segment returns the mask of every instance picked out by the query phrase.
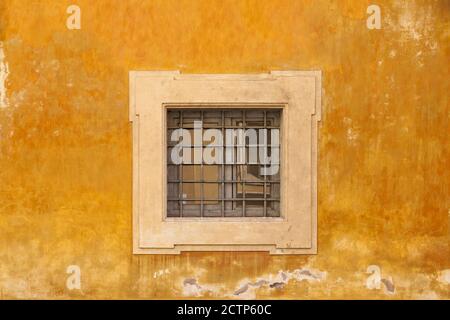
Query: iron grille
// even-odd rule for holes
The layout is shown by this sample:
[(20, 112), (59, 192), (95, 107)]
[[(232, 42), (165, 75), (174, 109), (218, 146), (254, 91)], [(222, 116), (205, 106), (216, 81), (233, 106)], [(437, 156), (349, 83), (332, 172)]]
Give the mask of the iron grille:
[[(281, 163), (279, 159), (281, 145), (280, 140), (276, 141), (274, 134), (281, 130), (281, 108), (217, 108), (187, 109), (174, 107), (167, 110), (167, 217), (280, 217), (280, 177)], [(219, 141), (214, 141), (218, 138), (205, 141), (203, 136), (210, 128), (216, 131), (210, 131), (221, 135)], [(204, 160), (204, 152), (222, 160), (212, 163)], [(255, 140), (246, 135), (253, 131), (257, 133)], [(173, 159), (174, 154), (178, 155), (183, 161)], [(258, 149), (256, 158), (250, 154)], [(202, 138), (200, 143), (195, 139), (196, 135)], [(273, 171), (267, 175), (269, 166)], [(260, 148), (265, 148), (261, 157)], [(187, 136), (179, 137), (183, 131)], [(262, 138), (260, 133), (265, 134), (267, 138)], [(183, 141), (185, 137), (189, 137), (189, 141)], [(185, 157), (191, 160), (186, 164)], [(270, 157), (270, 164), (266, 161)], [(230, 141), (227, 137), (233, 137)]]

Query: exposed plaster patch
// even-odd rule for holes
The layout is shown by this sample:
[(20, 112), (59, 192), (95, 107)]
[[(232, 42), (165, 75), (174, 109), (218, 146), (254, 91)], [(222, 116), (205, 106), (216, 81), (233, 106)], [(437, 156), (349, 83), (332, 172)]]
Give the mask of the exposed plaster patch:
[(421, 36), (417, 27), (417, 17), (412, 10), (409, 5), (406, 5), (406, 10), (402, 11), (399, 17), (399, 24), (400, 28), (407, 32), (409, 37), (412, 39), (416, 40), (420, 40)]
[(196, 279), (192, 278), (187, 278), (189, 279), (185, 279), (183, 283), (183, 295), (186, 296), (201, 296), (202, 292), (203, 291), (201, 286), (199, 285), (198, 284)]
[(256, 298), (256, 289), (263, 287), (268, 287), (271, 289), (280, 289), (287, 285), (291, 280), (298, 281), (302, 281), (304, 280), (310, 282), (320, 281), (326, 279), (327, 274), (328, 273), (313, 269), (297, 269), (291, 272), (289, 271), (280, 271), (275, 275), (269, 275), (265, 277), (259, 278), (256, 282), (252, 282), (247, 280), (242, 283), (239, 287), (233, 294), (234, 297), (238, 296), (238, 297), (246, 299), (252, 299)]
[(154, 279), (155, 277), (155, 279), (160, 277), (166, 274), (170, 274), (170, 270), (168, 269), (161, 269), (161, 270), (154, 272), (153, 277)]
[(346, 130), (348, 143), (351, 145), (355, 145), (356, 140), (359, 138), (359, 128), (355, 126), (352, 124), (353, 122), (351, 118), (349, 118), (345, 117), (343, 120), (344, 126), (348, 129)]
[(425, 65), (423, 61), (423, 58), (422, 51), (419, 51), (416, 55), (416, 57), (417, 63), (419, 67), (423, 67)]
[(283, 288), (285, 285), (285, 283), (281, 282), (276, 282), (271, 284), (270, 283), (270, 288)]
[(440, 297), (435, 291), (429, 290), (427, 290), (416, 296), (415, 295), (415, 299), (424, 300), (439, 300), (440, 298)]
[(196, 278), (188, 278), (183, 281), (183, 289), (182, 293), (184, 296), (197, 297), (203, 296), (208, 294), (211, 295), (219, 295), (221, 288), (217, 286), (211, 285), (200, 285), (198, 282)]
[(351, 143), (352, 145), (352, 142), (358, 139), (359, 135), (359, 133), (352, 128), (348, 128), (347, 131), (347, 138)]
[(12, 297), (18, 299), (29, 297), (36, 297), (36, 296), (31, 289), (30, 282), (23, 279), (11, 278), (6, 278), (2, 283), (1, 292), (2, 290), (2, 295), (6, 296), (7, 297)]
[(194, 297), (198, 297), (207, 295), (218, 296), (222, 296), (234, 298), (238, 297), (242, 299), (255, 299), (257, 289), (265, 287), (274, 290), (281, 289), (288, 284), (291, 280), (298, 281), (318, 282), (326, 279), (327, 273), (314, 269), (308, 269), (297, 269), (291, 272), (289, 271), (279, 271), (276, 275), (271, 274), (259, 278), (255, 281), (250, 281), (248, 278), (243, 280), (232, 293), (227, 293), (222, 286), (205, 284), (200, 284), (196, 278), (187, 278), (183, 280), (183, 285), (182, 292), (183, 296)]
[(26, 90), (27, 89), (23, 89), (18, 91), (13, 91), (11, 94), (10, 103), (8, 104), (14, 107), (21, 105), (25, 100), (27, 95)]
[(450, 269), (446, 269), (439, 272), (439, 274), (437, 280), (441, 283), (446, 284), (450, 284)]
[(437, 48), (437, 41), (430, 39), (432, 34), (434, 33), (435, 23), (434, 11), (431, 6), (419, 6), (412, 2), (407, 1), (403, 2), (395, 3), (392, 11), (400, 13), (394, 20), (391, 16), (386, 17), (386, 21), (393, 31), (400, 32), (401, 34), (400, 39), (405, 42), (410, 41), (420, 42), (426, 39), (425, 46), (431, 51), (435, 51)]
[(247, 291), (249, 288), (249, 284), (246, 284), (240, 288), (236, 291), (235, 291), (234, 295), (240, 295), (246, 292), (247, 292)]
[(0, 42), (0, 108), (4, 108), (8, 107), (8, 101), (6, 93), (6, 86), (5, 86), (7, 78), (9, 74), (9, 69), (8, 64), (5, 60), (5, 55), (3, 47), (3, 42)]
[(395, 292), (395, 286), (393, 282), (392, 277), (387, 278), (389, 279), (383, 278), (382, 277), (381, 281), (384, 285), (386, 290), (385, 289), (385, 293), (390, 294), (394, 294)]
[(383, 284), (383, 290), (385, 294), (395, 294), (395, 287), (393, 279), (391, 276), (385, 277), (387, 278), (382, 278), (381, 268), (379, 266), (375, 265), (370, 265), (367, 269), (367, 273), (371, 274), (366, 280), (366, 287), (371, 290), (375, 289), (377, 290), (381, 289), (381, 284)]
[(345, 236), (342, 236), (333, 243), (333, 247), (338, 251), (341, 253), (346, 252), (351, 254), (356, 252), (361, 255), (365, 255), (370, 253), (370, 250), (368, 246), (364, 241), (353, 239), (349, 237)]

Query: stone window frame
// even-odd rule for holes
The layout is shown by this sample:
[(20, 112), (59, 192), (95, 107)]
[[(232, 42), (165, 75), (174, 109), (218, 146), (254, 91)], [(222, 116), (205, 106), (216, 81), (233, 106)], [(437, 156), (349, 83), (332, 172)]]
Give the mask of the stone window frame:
[[(273, 254), (317, 254), (317, 159), (318, 123), (321, 117), (321, 71), (274, 71), (262, 74), (182, 74), (178, 71), (129, 71), (130, 97), (130, 119), (133, 129), (133, 254), (178, 254), (183, 251), (267, 251)], [(203, 218), (175, 219), (166, 217), (166, 107), (177, 105), (211, 108), (222, 106), (239, 108), (282, 106), (281, 144), (283, 149), (281, 157), (281, 218), (258, 217), (232, 218)]]

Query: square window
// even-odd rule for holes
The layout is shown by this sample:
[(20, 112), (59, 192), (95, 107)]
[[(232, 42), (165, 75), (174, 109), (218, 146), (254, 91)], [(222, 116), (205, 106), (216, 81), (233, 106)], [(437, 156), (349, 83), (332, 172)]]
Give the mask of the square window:
[(267, 251), (273, 254), (315, 254), (317, 250), (317, 130), (320, 119), (321, 89), (321, 73), (314, 71), (281, 71), (264, 74), (218, 75), (183, 75), (178, 72), (156, 72), (134, 71), (130, 73), (130, 120), (133, 124), (133, 251), (137, 254), (177, 254), (183, 251)]

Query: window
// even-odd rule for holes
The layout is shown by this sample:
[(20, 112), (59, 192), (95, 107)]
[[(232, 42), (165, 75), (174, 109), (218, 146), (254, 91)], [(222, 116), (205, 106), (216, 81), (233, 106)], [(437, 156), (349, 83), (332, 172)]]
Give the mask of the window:
[(130, 120), (133, 124), (133, 250), (135, 254), (177, 254), (183, 251), (267, 251), (273, 254), (315, 254), (317, 250), (317, 127), (320, 118), (321, 72), (311, 71), (273, 72), (266, 74), (232, 75), (192, 75), (175, 72), (153, 72), (137, 71), (130, 73)]
[(168, 148), (167, 163), (167, 217), (280, 217), (280, 143), (279, 139), (281, 106), (269, 109), (260, 108), (237, 108), (197, 109), (171, 108), (167, 109), (167, 144)]

